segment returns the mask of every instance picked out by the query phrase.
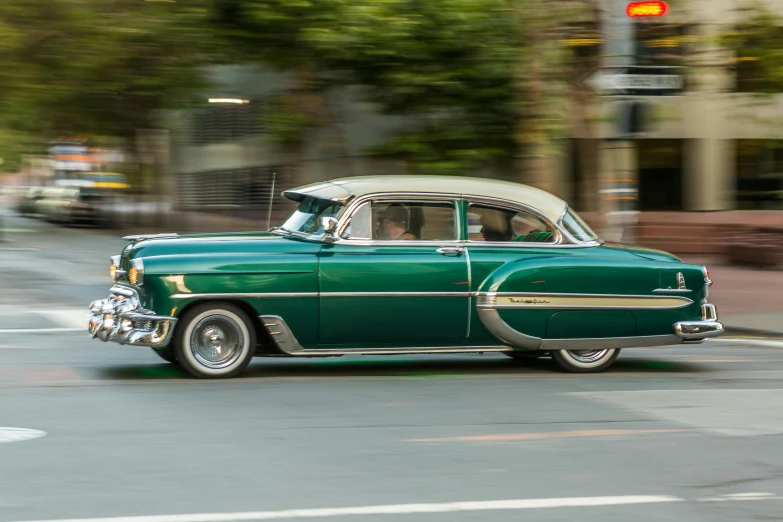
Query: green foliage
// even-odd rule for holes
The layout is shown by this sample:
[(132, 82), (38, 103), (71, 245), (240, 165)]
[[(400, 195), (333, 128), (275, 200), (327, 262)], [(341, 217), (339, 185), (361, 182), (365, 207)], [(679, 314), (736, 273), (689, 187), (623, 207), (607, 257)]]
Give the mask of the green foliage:
[(187, 102), (202, 84), (197, 67), (209, 57), (210, 34), (205, 25), (209, 11), (207, 0), (148, 1), (132, 0), (4, 0), (0, 5), (0, 128), (32, 135), (44, 140), (73, 134), (132, 137), (136, 129), (154, 127), (158, 110)]
[(733, 29), (721, 35), (721, 44), (735, 54), (735, 66), (738, 77), (738, 90), (764, 95), (780, 93), (783, 82), (783, 18), (778, 13), (759, 3), (751, 3), (741, 10), (740, 22)]
[[(536, 56), (531, 43), (533, 33), (563, 23), (557, 13), (585, 15), (569, 3), (562, 8), (540, 0), (395, 0), (217, 0), (215, 16), (224, 38), (240, 50), (243, 57), (291, 71), (306, 72), (307, 84), (294, 87), (311, 93), (338, 84), (364, 85), (369, 98), (386, 114), (406, 116), (408, 124), (403, 132), (374, 152), (403, 159), (418, 172), (469, 173), (498, 160), (507, 160), (519, 152), (517, 131), (521, 117), (533, 119), (552, 140), (565, 135), (565, 86), (563, 78), (574, 71), (564, 69), (574, 50), (561, 46), (550, 34), (542, 56)], [(516, 73), (520, 61), (540, 59), (545, 61), (547, 89), (537, 98), (532, 111), (520, 105), (520, 89), (537, 88), (518, 83)], [(284, 132), (299, 133), (317, 121), (303, 114), (299, 118), (288, 112)]]
[(322, 120), (303, 110), (297, 104), (297, 100), (290, 96), (280, 95), (269, 98), (266, 105), (266, 113), (264, 117), (267, 131), (272, 140), (285, 146), (294, 146), (302, 144), (306, 137), (307, 131), (322, 124)]

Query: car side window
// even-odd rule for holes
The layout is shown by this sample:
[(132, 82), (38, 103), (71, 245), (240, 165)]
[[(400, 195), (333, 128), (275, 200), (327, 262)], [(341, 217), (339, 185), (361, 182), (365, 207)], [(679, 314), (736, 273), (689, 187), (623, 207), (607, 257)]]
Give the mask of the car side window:
[(407, 200), (378, 200), (362, 204), (354, 213), (347, 229), (349, 239), (370, 239), (380, 241), (407, 240), (411, 241), (424, 240), (456, 240), (458, 236), (456, 225), (456, 208), (454, 202), (438, 202)]
[(542, 243), (554, 243), (557, 237), (553, 228), (540, 218), (528, 212), (512, 209), (482, 204), (470, 204), (467, 211), (468, 225), (468, 240), (473, 241), (502, 242)]
[(372, 220), (371, 206), (370, 202), (366, 202), (359, 206), (359, 207), (353, 214), (346, 230), (347, 236), (350, 239), (363, 239), (368, 240), (372, 238), (372, 229), (373, 231)]

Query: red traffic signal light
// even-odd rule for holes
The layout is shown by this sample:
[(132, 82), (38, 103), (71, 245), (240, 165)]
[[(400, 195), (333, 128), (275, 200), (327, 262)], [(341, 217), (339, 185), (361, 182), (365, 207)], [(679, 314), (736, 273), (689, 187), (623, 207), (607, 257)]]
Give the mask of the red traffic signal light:
[(626, 12), (629, 17), (639, 17), (662, 16), (668, 13), (669, 7), (665, 1), (643, 1), (639, 2), (632, 2), (627, 5)]

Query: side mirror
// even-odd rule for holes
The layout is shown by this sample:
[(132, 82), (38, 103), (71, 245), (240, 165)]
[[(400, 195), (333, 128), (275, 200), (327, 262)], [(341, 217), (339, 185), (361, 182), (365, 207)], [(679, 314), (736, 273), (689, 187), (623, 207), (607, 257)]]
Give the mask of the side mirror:
[(321, 217), (321, 226), (325, 234), (332, 235), (336, 230), (338, 222), (337, 218), (333, 217)]

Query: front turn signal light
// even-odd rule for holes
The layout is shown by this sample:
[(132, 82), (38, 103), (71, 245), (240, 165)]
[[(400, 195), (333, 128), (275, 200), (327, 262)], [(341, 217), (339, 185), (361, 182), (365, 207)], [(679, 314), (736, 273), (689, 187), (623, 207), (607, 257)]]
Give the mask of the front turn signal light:
[(119, 268), (120, 260), (120, 256), (111, 256), (110, 259), (111, 264), (110, 265), (110, 276), (113, 281), (115, 281), (121, 276), (123, 272)]
[(138, 258), (131, 260), (131, 267), (128, 272), (128, 276), (129, 282), (133, 285), (142, 285), (144, 280), (144, 264), (142, 260)]

